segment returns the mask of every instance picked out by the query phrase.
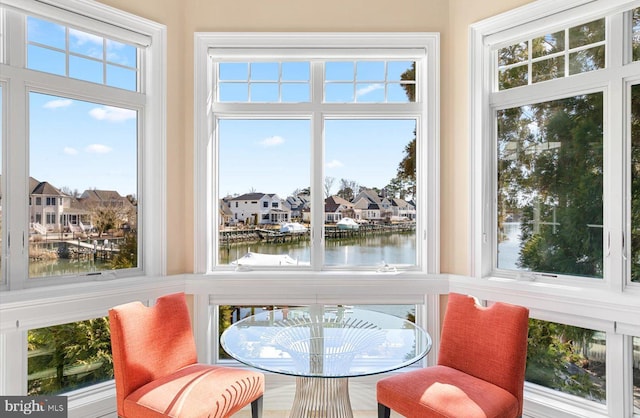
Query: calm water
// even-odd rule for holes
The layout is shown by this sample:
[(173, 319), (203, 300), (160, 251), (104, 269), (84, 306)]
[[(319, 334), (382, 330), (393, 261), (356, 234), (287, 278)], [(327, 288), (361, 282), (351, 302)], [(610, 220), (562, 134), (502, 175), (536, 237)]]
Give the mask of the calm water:
[[(378, 266), (384, 262), (390, 265), (416, 265), (416, 241), (414, 232), (404, 232), (336, 240), (327, 240), (325, 246), (325, 266)], [(297, 261), (306, 263), (310, 263), (310, 241), (305, 240), (283, 243), (243, 243), (233, 244), (228, 248), (221, 248), (219, 254), (219, 263), (224, 265), (232, 262), (249, 252), (268, 254), (286, 254)]]

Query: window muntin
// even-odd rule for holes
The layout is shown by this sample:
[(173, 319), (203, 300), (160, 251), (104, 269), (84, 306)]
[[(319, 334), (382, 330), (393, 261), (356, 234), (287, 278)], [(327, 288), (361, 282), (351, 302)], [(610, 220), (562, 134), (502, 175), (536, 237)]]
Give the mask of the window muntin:
[(603, 278), (603, 96), (600, 92), (563, 99), (506, 109), (497, 111), (498, 127), (498, 175), (497, 190), (498, 202), (497, 221), (498, 229), (497, 268), (530, 271), (545, 273)]
[[(212, 199), (219, 204), (219, 217), (215, 232), (217, 249), (212, 252), (211, 266), (223, 266), (258, 250), (283, 258), (267, 264), (277, 267), (285, 266), (321, 268), (387, 268), (387, 263), (413, 268), (421, 264), (415, 232), (418, 190), (420, 186), (416, 183), (418, 162), (426, 159), (416, 155), (421, 131), (426, 131), (422, 119), (425, 105), (418, 98), (417, 90), (424, 87), (417, 83), (416, 68), (420, 63), (415, 59), (404, 59), (408, 55), (420, 57), (422, 53), (414, 51), (398, 53), (403, 59), (388, 59), (338, 60), (323, 57), (325, 53), (331, 58), (334, 53), (309, 49), (310, 61), (304, 61), (297, 58), (306, 54), (300, 49), (295, 49), (295, 60), (269, 58), (258, 52), (255, 64), (276, 63), (252, 70), (253, 62), (228, 61), (243, 50), (225, 55), (227, 49), (218, 44), (210, 51), (213, 93), (207, 97), (213, 97), (212, 112), (216, 146), (213, 185), (218, 194)], [(410, 120), (411, 128), (402, 132), (402, 140), (390, 135), (384, 148), (394, 153), (407, 153), (407, 168), (399, 169), (404, 156), (384, 161), (384, 172), (392, 171), (384, 181), (375, 179), (378, 196), (386, 193), (382, 188), (393, 190), (391, 197), (400, 197), (399, 188), (403, 187), (411, 191), (403, 194), (408, 201), (392, 200), (393, 208), (384, 208), (390, 213), (395, 209), (399, 215), (386, 217), (389, 222), (405, 218), (411, 226), (406, 238), (410, 253), (388, 261), (380, 257), (386, 253), (379, 248), (376, 252), (355, 264), (326, 260), (330, 244), (326, 238), (323, 220), (336, 220), (343, 215), (327, 214), (324, 209), (333, 181), (357, 182), (346, 177), (338, 179), (327, 173), (335, 162), (322, 159), (323, 152), (330, 151), (325, 122), (358, 121), (364, 124), (383, 123), (392, 124)], [(260, 120), (309, 120), (309, 152), (305, 171), (290, 170), (287, 166), (296, 163), (298, 156), (287, 154), (289, 160), (283, 164), (264, 158), (257, 164), (247, 163), (256, 155), (239, 149), (231, 160), (246, 159), (234, 166), (224, 155), (224, 124), (234, 120), (247, 122), (247, 113)], [(243, 196), (239, 192), (228, 190), (224, 184), (225, 166), (233, 166), (239, 173), (228, 178), (246, 178), (249, 172), (253, 173), (250, 183), (267, 182), (267, 187), (243, 186), (247, 191), (268, 195), (276, 186), (265, 173), (288, 172), (288, 180), (302, 176), (302, 181), (310, 173), (307, 185), (300, 180), (294, 190), (278, 193), (280, 213), (254, 214), (251, 221), (237, 212), (248, 210), (249, 202), (222, 202), (223, 197)], [(304, 75), (291, 78), (307, 80), (313, 94), (310, 104), (300, 100), (295, 108), (279, 101), (261, 102), (250, 99), (250, 84), (262, 81), (275, 82), (278, 68), (292, 61), (308, 63), (310, 71), (301, 66)], [(364, 140), (358, 140), (361, 145), (356, 155), (349, 156), (348, 164), (364, 166), (371, 175), (378, 167), (365, 161), (375, 159), (367, 155), (379, 152)], [(348, 85), (353, 98), (326, 103), (327, 78)], [(382, 97), (365, 103), (355, 101), (356, 85), (382, 81), (382, 88), (376, 87), (374, 94), (384, 93)], [(237, 82), (243, 86), (238, 100), (220, 96), (221, 85)], [(268, 231), (256, 231), (257, 239), (250, 237), (245, 228), (241, 234), (230, 234), (239, 226), (246, 227), (247, 222), (262, 225), (271, 224)], [(333, 138), (348, 145), (348, 130), (344, 129)], [(230, 236), (246, 237), (240, 245), (230, 249)], [(370, 251), (364, 241), (350, 248), (363, 254)], [(376, 246), (398, 246), (393, 239), (381, 240)], [(380, 222), (383, 218), (367, 208), (366, 216)], [(285, 236), (274, 234), (274, 225), (279, 223)], [(264, 248), (266, 243), (279, 243), (281, 248)], [(260, 258), (254, 257), (259, 267), (267, 267)], [(372, 51), (363, 48), (362, 56), (368, 56)], [(276, 135), (272, 140), (282, 140), (286, 135)], [(295, 230), (295, 240), (286, 230)], [(336, 54), (343, 57), (344, 51), (338, 49)], [(261, 170), (261, 176), (258, 180), (255, 173)], [(392, 97), (401, 93), (402, 99)], [(361, 55), (354, 49), (353, 56)], [(252, 71), (257, 74), (251, 81)], [(311, 219), (321, 219), (313, 224)], [(276, 58), (279, 50), (272, 53)]]
[(27, 16), (27, 68), (76, 79), (119, 88), (132, 91), (138, 91), (138, 65), (137, 50), (135, 46), (52, 22), (31, 16)]
[(111, 351), (110, 333), (108, 318), (104, 317), (71, 323), (29, 330), (27, 337), (27, 345), (28, 395), (55, 395), (113, 379), (113, 367)]
[[(33, 92), (29, 96), (29, 193), (29, 197), (42, 196), (46, 206), (30, 206), (29, 263), (29, 277), (35, 277), (77, 274), (122, 268), (137, 268), (137, 225), (138, 137), (138, 116), (135, 110)], [(49, 164), (54, 157), (57, 164)]]
[(217, 100), (221, 102), (253, 102), (286, 103), (309, 102), (311, 97), (310, 86), (310, 62), (282, 62), (218, 62), (218, 93)]
[[(324, 101), (328, 103), (348, 103), (352, 102), (365, 103), (406, 103), (415, 100), (415, 61), (330, 61), (325, 63), (324, 94)], [(412, 94), (407, 94), (407, 90), (411, 90)]]
[(512, 44), (497, 50), (497, 82), (498, 90), (504, 90), (596, 70), (605, 67), (606, 40), (605, 35), (605, 18), (593, 21)]
[(606, 334), (600, 331), (535, 319), (530, 319), (525, 380), (554, 390), (573, 395), (602, 404), (606, 403)]

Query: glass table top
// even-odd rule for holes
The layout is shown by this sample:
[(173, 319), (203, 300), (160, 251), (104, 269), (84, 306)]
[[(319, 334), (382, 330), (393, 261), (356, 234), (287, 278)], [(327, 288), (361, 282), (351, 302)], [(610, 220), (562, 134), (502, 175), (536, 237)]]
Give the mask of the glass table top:
[(382, 373), (407, 366), (423, 358), (430, 350), (432, 342), (428, 333), (408, 320), (387, 314), (368, 310), (343, 307), (325, 307), (320, 304), (302, 308), (292, 308), (270, 311), (265, 311), (237, 322), (224, 331), (221, 337), (221, 343), (226, 352), (240, 362), (262, 370), (302, 377), (354, 377)]

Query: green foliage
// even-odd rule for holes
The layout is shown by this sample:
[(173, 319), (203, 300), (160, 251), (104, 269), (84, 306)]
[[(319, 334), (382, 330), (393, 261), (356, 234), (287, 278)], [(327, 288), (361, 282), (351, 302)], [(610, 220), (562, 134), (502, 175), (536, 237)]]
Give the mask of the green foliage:
[(29, 351), (28, 372), (30, 376), (28, 394), (33, 395), (54, 394), (66, 392), (77, 388), (113, 378), (113, 366), (111, 353), (110, 332), (108, 318), (97, 318), (78, 322), (31, 330), (28, 334), (28, 347)]
[(603, 247), (602, 225), (603, 221), (603, 125), (602, 94), (597, 93), (530, 105), (498, 112), (498, 150), (499, 154), (498, 201), (498, 221), (499, 229), (508, 212), (520, 215), (522, 241), (519, 262), (520, 266), (534, 271), (594, 277), (602, 277)]
[(604, 378), (588, 370), (589, 362), (586, 353), (593, 336), (593, 331), (581, 328), (533, 319), (529, 319), (529, 327), (526, 378), (527, 381), (543, 386), (596, 401), (603, 402), (605, 398), (605, 387)]
[(114, 253), (114, 255), (109, 264), (111, 269), (116, 269), (133, 268), (138, 266), (137, 257), (138, 257), (137, 232), (128, 232), (125, 236), (119, 247), (119, 252)]

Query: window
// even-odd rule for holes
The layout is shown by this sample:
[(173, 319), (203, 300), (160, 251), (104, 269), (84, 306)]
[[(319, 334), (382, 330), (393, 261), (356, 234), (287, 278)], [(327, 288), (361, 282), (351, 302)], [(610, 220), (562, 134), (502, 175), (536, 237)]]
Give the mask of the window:
[(606, 335), (601, 332), (542, 320), (530, 319), (529, 328), (529, 341), (527, 353), (527, 366), (525, 376), (525, 381), (529, 382), (600, 403), (606, 403)]
[[(82, 8), (77, 12), (70, 12), (65, 2), (54, 8), (32, 0), (19, 0), (12, 9), (2, 9), (3, 50), (7, 55), (0, 80), (5, 84), (28, 87), (7, 89), (3, 98), (28, 112), (13, 112), (6, 121), (12, 131), (7, 158), (14, 162), (2, 176), (13, 192), (12, 204), (5, 208), (12, 221), (8, 227), (11, 235), (29, 237), (25, 241), (28, 251), (12, 251), (5, 262), (12, 266), (9, 288), (92, 279), (87, 275), (102, 276), (140, 275), (144, 272), (161, 269), (158, 263), (144, 265), (141, 248), (145, 244), (148, 259), (160, 260), (161, 246), (144, 240), (144, 231), (152, 235), (161, 234), (163, 227), (145, 229), (144, 225), (162, 221), (148, 216), (161, 206), (162, 194), (151, 193), (152, 178), (162, 171), (163, 134), (160, 100), (148, 98), (146, 93), (161, 88), (157, 80), (161, 65), (158, 56), (151, 57), (151, 40), (158, 30), (143, 21), (115, 24), (107, 8)], [(46, 280), (50, 276), (65, 276), (64, 280)], [(28, 195), (14, 195), (19, 190), (28, 190)], [(150, 169), (141, 171), (140, 163)], [(24, 50), (12, 46), (24, 44)]]
[[(211, 195), (209, 202), (222, 202), (262, 200), (265, 213), (255, 208), (237, 209), (230, 205), (234, 215), (226, 219), (222, 211), (213, 211), (221, 220), (212, 224), (202, 217), (199, 222), (211, 225), (212, 235), (200, 243), (207, 253), (208, 270), (239, 265), (244, 254), (255, 253), (275, 257), (253, 258), (252, 269), (272, 266), (315, 269), (379, 269), (426, 270), (436, 265), (428, 250), (429, 234), (437, 234), (434, 205), (426, 205), (437, 196), (437, 153), (436, 90), (431, 88), (436, 79), (433, 70), (437, 62), (435, 38), (427, 34), (423, 36), (397, 35), (387, 49), (362, 36), (345, 36), (339, 49), (322, 47), (326, 35), (314, 34), (298, 41), (275, 35), (267, 46), (254, 35), (249, 36), (249, 43), (256, 41), (256, 47), (235, 47), (234, 35), (219, 36), (202, 34), (200, 44), (207, 63), (196, 94), (213, 98), (211, 115), (201, 114), (202, 122), (210, 117), (214, 127), (214, 146), (205, 146), (206, 138), (198, 133), (197, 148), (210, 150), (211, 159), (205, 160), (206, 152), (200, 153), (202, 170), (211, 160), (210, 179), (201, 182), (201, 196)], [(228, 240), (237, 227), (256, 231), (252, 243), (238, 233), (236, 242)]]
[(530, 394), (529, 414), (538, 416), (554, 409), (552, 398), (579, 415), (622, 416), (634, 410), (628, 394), (633, 391), (631, 379), (605, 379), (605, 368), (630, 371), (633, 366), (625, 344), (638, 329), (637, 321), (627, 327), (628, 317), (619, 310), (621, 305), (631, 308), (638, 295), (638, 231), (637, 212), (638, 155), (637, 138), (639, 65), (637, 58), (637, 3), (620, 1), (614, 8), (605, 1), (596, 0), (587, 6), (570, 7), (549, 1), (536, 2), (540, 9), (527, 7), (472, 25), (472, 98), (472, 238), (473, 245), (471, 269), (478, 281), (470, 286), (496, 298), (516, 294), (521, 302), (530, 306), (533, 319), (530, 325), (526, 391)]
[(46, 395), (57, 394), (113, 379), (113, 373), (109, 324), (108, 318), (96, 318), (89, 320), (30, 330), (28, 334), (28, 366), (28, 395)]
[(634, 414), (640, 414), (640, 337), (633, 337), (632, 342), (633, 346), (632, 355), (632, 370), (633, 382)]

